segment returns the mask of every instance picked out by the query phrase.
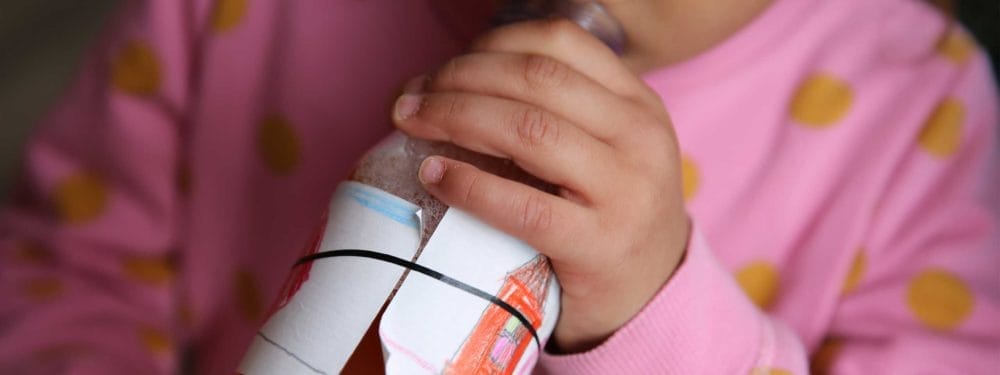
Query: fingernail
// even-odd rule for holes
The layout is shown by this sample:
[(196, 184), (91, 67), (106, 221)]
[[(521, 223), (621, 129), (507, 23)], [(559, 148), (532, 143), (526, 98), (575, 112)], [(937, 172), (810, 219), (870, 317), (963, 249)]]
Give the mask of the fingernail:
[(422, 93), (427, 80), (427, 76), (421, 75), (410, 79), (404, 86), (403, 93), (406, 94), (417, 94)]
[(424, 184), (436, 184), (441, 180), (445, 171), (445, 167), (441, 160), (435, 157), (428, 157), (422, 162), (419, 173), (419, 179)]
[(418, 111), (422, 101), (422, 96), (418, 94), (404, 94), (397, 99), (394, 110), (396, 118), (399, 120), (405, 120), (414, 114)]

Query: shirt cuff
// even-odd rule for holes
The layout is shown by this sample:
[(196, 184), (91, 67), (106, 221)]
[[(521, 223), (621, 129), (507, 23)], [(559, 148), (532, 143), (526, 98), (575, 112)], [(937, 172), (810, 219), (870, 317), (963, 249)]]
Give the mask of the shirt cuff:
[(562, 374), (653, 373), (733, 373), (744, 371), (754, 363), (764, 332), (765, 317), (744, 294), (731, 275), (714, 259), (706, 242), (698, 229), (693, 227), (685, 258), (672, 277), (642, 310), (601, 345), (587, 352), (565, 355), (542, 353), (538, 368), (540, 373)]

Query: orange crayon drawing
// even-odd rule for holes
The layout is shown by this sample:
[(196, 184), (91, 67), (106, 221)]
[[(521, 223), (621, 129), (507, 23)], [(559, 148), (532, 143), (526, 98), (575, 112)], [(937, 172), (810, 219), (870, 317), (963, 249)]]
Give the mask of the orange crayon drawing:
[[(507, 375), (512, 374), (533, 338), (520, 321), (505, 310), (494, 304), (490, 304), (483, 313), (479, 321), (458, 352), (446, 366), (445, 374)], [(506, 275), (497, 297), (509, 304), (522, 313), (537, 331), (542, 326), (544, 306), (552, 271), (547, 259), (540, 255)]]

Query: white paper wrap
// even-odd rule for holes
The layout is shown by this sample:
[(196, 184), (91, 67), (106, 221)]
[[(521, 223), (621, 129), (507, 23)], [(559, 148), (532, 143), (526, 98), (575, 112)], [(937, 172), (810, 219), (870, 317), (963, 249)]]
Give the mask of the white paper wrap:
[[(379, 328), (388, 374), (521, 374), (530, 372), (538, 357), (538, 344), (520, 321), (497, 305), (450, 285), (416, 272), (410, 272), (383, 315)], [(369, 258), (335, 257), (315, 260), (303, 281), (301, 270), (295, 270), (290, 294), (265, 324), (251, 345), (238, 371), (244, 374), (335, 374), (340, 372), (403, 273), (404, 267)], [(443, 218), (416, 263), (498, 297), (515, 308), (532, 323), (544, 345), (553, 330), (559, 307), (558, 285), (546, 259), (524, 243), (482, 223), (460, 210), (450, 209)], [(408, 260), (412, 259), (419, 244), (418, 207), (381, 190), (354, 182), (346, 182), (339, 186), (330, 204), (327, 224), (317, 251), (344, 249), (372, 250)]]

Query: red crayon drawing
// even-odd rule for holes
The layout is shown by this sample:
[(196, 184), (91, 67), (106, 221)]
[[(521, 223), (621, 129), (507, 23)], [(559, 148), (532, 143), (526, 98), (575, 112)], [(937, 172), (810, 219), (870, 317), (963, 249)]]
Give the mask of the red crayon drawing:
[[(446, 366), (445, 374), (466, 374), (487, 375), (512, 374), (533, 338), (520, 321), (505, 310), (494, 304), (490, 304), (483, 313), (479, 321), (458, 352)], [(497, 296), (522, 313), (531, 323), (534, 329), (538, 330), (542, 325), (544, 306), (552, 271), (547, 259), (540, 255), (505, 276), (504, 282)]]
[[(271, 308), (267, 315), (267, 320), (275, 313), (284, 307), (294, 296), (309, 277), (312, 262), (307, 262), (293, 268), (275, 303)], [(311, 240), (306, 246), (301, 256), (307, 256), (318, 252), (323, 239), (328, 222), (328, 210), (325, 210), (313, 235)]]

